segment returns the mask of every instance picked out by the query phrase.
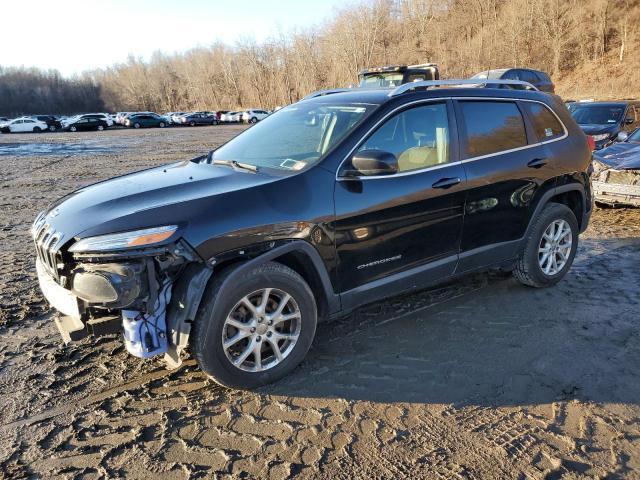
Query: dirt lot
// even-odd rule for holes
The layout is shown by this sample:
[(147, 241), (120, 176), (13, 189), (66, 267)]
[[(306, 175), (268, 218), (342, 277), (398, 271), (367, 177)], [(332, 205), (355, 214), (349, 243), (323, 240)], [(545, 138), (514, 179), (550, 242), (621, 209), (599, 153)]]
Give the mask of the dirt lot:
[(13, 478), (205, 478), (222, 477), (385, 478), (547, 478), (640, 478), (640, 210), (597, 210), (568, 277), (553, 289), (526, 289), (504, 275), (474, 275), (454, 284), (366, 307), (345, 319), (320, 326), (314, 345), (305, 362), (286, 380), (257, 392), (228, 391), (211, 382), (190, 361), (178, 372), (167, 372), (158, 361), (139, 361), (126, 353), (119, 338), (108, 337), (63, 347), (37, 286), (28, 229), (35, 215), (55, 198), (97, 180), (204, 152), (240, 130), (239, 126), (71, 134), (7, 135), (0, 137), (0, 357), (0, 477)]

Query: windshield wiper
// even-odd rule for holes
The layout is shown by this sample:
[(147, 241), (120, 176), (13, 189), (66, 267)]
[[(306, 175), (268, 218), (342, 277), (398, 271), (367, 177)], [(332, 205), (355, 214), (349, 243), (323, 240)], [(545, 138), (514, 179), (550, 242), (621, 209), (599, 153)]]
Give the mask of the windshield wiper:
[(211, 162), (215, 165), (223, 165), (230, 166), (234, 168), (249, 171), (254, 173), (258, 171), (258, 167), (254, 165), (250, 164), (242, 163), (235, 160), (229, 160), (215, 159)]

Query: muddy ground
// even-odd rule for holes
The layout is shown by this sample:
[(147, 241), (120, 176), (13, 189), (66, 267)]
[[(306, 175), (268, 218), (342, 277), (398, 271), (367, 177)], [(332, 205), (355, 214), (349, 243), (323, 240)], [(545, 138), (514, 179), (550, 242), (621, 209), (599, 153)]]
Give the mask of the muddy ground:
[(443, 287), (368, 306), (339, 321), (320, 325), (315, 343), (303, 364), (285, 380), (256, 392), (229, 391), (212, 383), (190, 361), (178, 372), (167, 372), (158, 361), (140, 361), (127, 355), (119, 338), (107, 337), (62, 347), (50, 310), (38, 291), (28, 230), (35, 215), (52, 200), (79, 187), (118, 174), (198, 154), (222, 142), (243, 127), (229, 126), (135, 131), (9, 135), (0, 136), (0, 477), (8, 478), (268, 478), (438, 478), (515, 479), (640, 478), (640, 210), (597, 210), (581, 244), (576, 262), (565, 280), (554, 288), (538, 290), (523, 287), (502, 274), (475, 275)]

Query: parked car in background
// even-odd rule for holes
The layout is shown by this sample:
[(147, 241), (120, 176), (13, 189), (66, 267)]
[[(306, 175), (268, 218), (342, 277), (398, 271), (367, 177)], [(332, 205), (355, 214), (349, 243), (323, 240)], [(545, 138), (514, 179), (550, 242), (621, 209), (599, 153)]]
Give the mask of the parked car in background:
[(124, 124), (125, 116), (132, 112), (117, 112), (115, 116), (115, 123), (122, 125)]
[(63, 198), (38, 215), (32, 227), (38, 279), (45, 297), (63, 314), (55, 323), (66, 341), (78, 340), (91, 334), (120, 333), (128, 353), (138, 357), (162, 356), (173, 368), (180, 364), (183, 352), (190, 351), (202, 370), (218, 383), (235, 388), (254, 388), (284, 377), (302, 361), (313, 341), (318, 320), (342, 317), (362, 305), (492, 268), (511, 270), (518, 281), (530, 287), (549, 287), (561, 281), (570, 269), (592, 211), (590, 178), (591, 153), (585, 136), (557, 96), (535, 91), (477, 88), (410, 89), (416, 83), (389, 89), (353, 89), (329, 95), (319, 92), (276, 113), (205, 155), (93, 184)]
[(124, 125), (128, 127), (136, 128), (151, 127), (157, 127), (164, 128), (167, 124), (166, 119), (162, 116), (155, 113), (140, 113), (128, 115), (125, 121)]
[(437, 64), (429, 63), (424, 64), (410, 65), (394, 65), (379, 67), (375, 67), (362, 70), (358, 73), (359, 82), (359, 86), (365, 88), (392, 87), (398, 86), (405, 83), (409, 83), (418, 81), (435, 80), (439, 80), (439, 70)]
[(28, 117), (21, 117), (16, 119), (0, 124), (0, 131), (3, 133), (13, 133), (32, 132), (37, 133), (48, 130), (48, 126), (45, 122)]
[(178, 124), (191, 126), (202, 125), (217, 125), (219, 122), (217, 116), (214, 112), (197, 112), (183, 115), (178, 117), (179, 122), (177, 122)]
[(186, 115), (189, 113), (187, 112), (173, 112), (172, 116), (171, 114), (171, 119), (172, 123), (177, 125), (181, 124), (180, 118), (184, 115)]
[(0, 124), (3, 123), (9, 122), (11, 120), (7, 117), (0, 117)]
[(109, 127), (108, 123), (103, 118), (95, 117), (88, 117), (80, 116), (70, 122), (63, 127), (63, 129), (73, 132), (79, 131), (83, 131), (94, 130), (102, 131)]
[(222, 115), (223, 115), (230, 112), (225, 110), (224, 110), (220, 110), (216, 112), (216, 115), (219, 121), (221, 122)]
[(71, 124), (76, 122), (81, 119), (89, 119), (89, 118), (101, 120), (109, 127), (113, 125), (113, 121), (109, 114), (103, 113), (90, 113), (86, 114), (82, 114), (71, 117), (61, 121), (61, 125), (63, 129), (67, 129)]
[(54, 131), (58, 129), (62, 128), (62, 124), (55, 116), (51, 115), (32, 115), (31, 118), (41, 121), (46, 123), (49, 131)]
[[(505, 68), (503, 69), (494, 69), (481, 72), (471, 77), (471, 79), (488, 80), (494, 79), (515, 80), (523, 81), (529, 83), (542, 91), (549, 93), (554, 93), (555, 87), (548, 74), (541, 71), (525, 68)], [(493, 85), (487, 82), (487, 86), (494, 88), (523, 88), (516, 85)]]
[(618, 141), (609, 146), (593, 153), (593, 170), (592, 179), (595, 201), (610, 205), (627, 205), (640, 207), (640, 127), (629, 135), (625, 132), (619, 132)]
[(253, 109), (242, 112), (242, 121), (246, 123), (256, 123), (261, 120), (265, 118), (270, 114), (264, 110)]
[(596, 151), (613, 143), (620, 132), (629, 133), (640, 126), (640, 102), (634, 101), (619, 101), (615, 102), (577, 102), (572, 105), (570, 109), (571, 115), (585, 133), (594, 139)]
[(230, 111), (222, 115), (220, 121), (223, 123), (236, 123), (241, 121), (241, 113), (239, 112), (234, 111)]

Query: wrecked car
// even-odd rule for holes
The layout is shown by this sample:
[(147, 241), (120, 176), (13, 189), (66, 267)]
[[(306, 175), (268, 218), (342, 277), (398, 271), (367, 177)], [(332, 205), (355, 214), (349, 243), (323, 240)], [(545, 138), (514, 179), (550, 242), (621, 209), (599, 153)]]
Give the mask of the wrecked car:
[(526, 286), (547, 287), (561, 280), (572, 265), (581, 232), (588, 226), (592, 202), (588, 170), (592, 156), (585, 136), (558, 97), (533, 90), (477, 88), (473, 80), (454, 81), (467, 88), (450, 88), (451, 81), (415, 82), (392, 88), (316, 92), (304, 100), (279, 110), (206, 155), (103, 181), (67, 195), (38, 215), (32, 227), (38, 277), (43, 294), (61, 314), (54, 320), (66, 342), (108, 333), (121, 333), (128, 352), (142, 359), (162, 355), (171, 368), (180, 364), (183, 355), (192, 354), (204, 372), (223, 386), (251, 388), (277, 380), (299, 365), (311, 346), (318, 320), (343, 316), (359, 306), (490, 268), (508, 269)]
[(582, 101), (573, 103), (570, 110), (574, 120), (578, 123), (585, 133), (593, 138), (596, 150), (606, 147), (616, 141), (618, 134), (622, 132), (628, 134), (640, 126), (640, 102), (629, 101), (603, 102)]
[(621, 141), (601, 150), (594, 152), (593, 159), (593, 171), (592, 178), (595, 200), (600, 203), (611, 205), (632, 206), (640, 207), (640, 128), (627, 137), (626, 134), (621, 133)]

